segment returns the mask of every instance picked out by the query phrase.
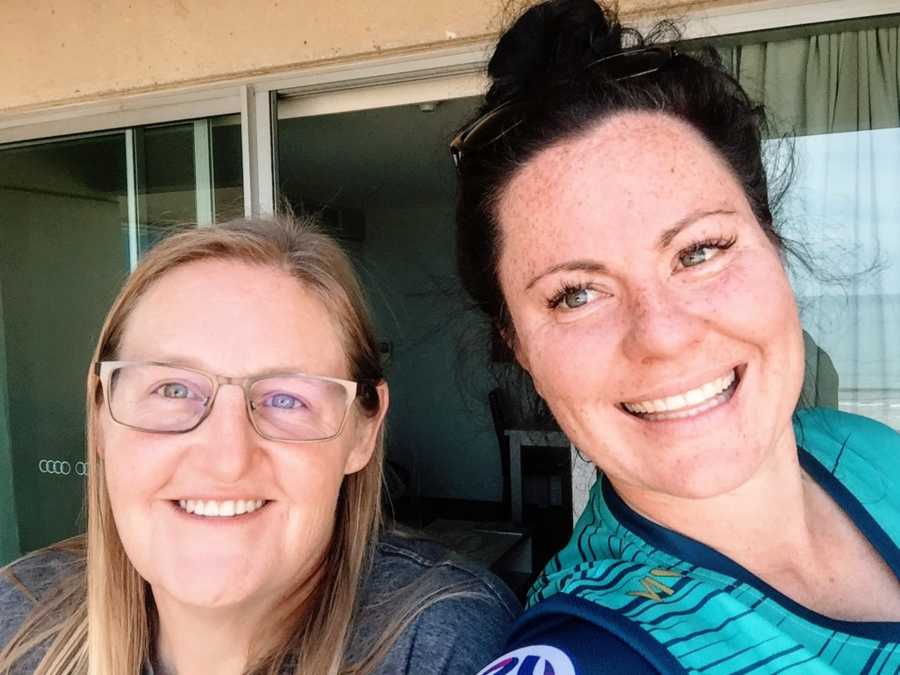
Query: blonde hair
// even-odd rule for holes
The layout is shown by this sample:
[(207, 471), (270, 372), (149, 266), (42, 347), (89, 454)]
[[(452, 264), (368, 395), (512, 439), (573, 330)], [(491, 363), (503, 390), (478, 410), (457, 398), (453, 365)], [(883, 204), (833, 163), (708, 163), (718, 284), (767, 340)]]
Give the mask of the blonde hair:
[[(34, 647), (49, 645), (35, 672), (39, 675), (115, 675), (140, 672), (149, 655), (155, 614), (148, 586), (129, 561), (114, 524), (101, 459), (98, 414), (104, 393), (92, 368), (87, 379), (87, 533), (58, 546), (73, 554), (74, 567), (58, 593), (40, 604), (0, 653), (0, 672), (7, 672)], [(349, 261), (338, 245), (309, 222), (285, 216), (269, 220), (237, 220), (210, 228), (184, 231), (165, 239), (145, 256), (121, 289), (104, 322), (91, 364), (116, 356), (126, 320), (149, 287), (172, 269), (192, 262), (213, 259), (233, 260), (279, 268), (294, 276), (303, 287), (319, 295), (338, 320), (352, 379), (382, 379), (377, 346), (363, 294)], [(341, 672), (365, 672), (387, 651), (383, 640), (354, 666), (344, 664), (350, 628), (358, 609), (357, 600), (381, 525), (383, 434), (380, 430), (371, 461), (359, 472), (346, 476), (341, 488), (332, 538), (313, 591), (301, 602), (289, 598), (273, 614), (271, 623), (258, 629), (245, 673), (275, 675), (287, 667), (294, 673), (335, 674)], [(363, 414), (375, 415), (380, 404), (377, 395), (357, 400)], [(404, 626), (430, 602), (424, 602), (403, 615)], [(392, 637), (403, 627), (394, 622)]]

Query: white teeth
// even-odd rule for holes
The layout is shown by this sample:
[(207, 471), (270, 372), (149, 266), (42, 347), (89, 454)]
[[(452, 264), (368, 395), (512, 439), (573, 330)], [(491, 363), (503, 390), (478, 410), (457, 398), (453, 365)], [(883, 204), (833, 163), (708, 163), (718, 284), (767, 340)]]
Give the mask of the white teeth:
[(186, 512), (206, 517), (232, 517), (239, 515), (248, 514), (260, 508), (267, 502), (263, 499), (247, 500), (226, 500), (222, 501), (183, 499), (177, 502), (180, 508)]
[[(679, 412), (686, 408), (691, 408), (690, 413), (695, 414), (713, 407), (714, 399), (731, 386), (735, 379), (735, 373), (732, 369), (730, 373), (713, 381), (686, 392), (662, 399), (622, 404), (625, 409), (632, 413), (645, 414), (655, 413), (654, 419), (669, 419), (688, 416)], [(659, 415), (659, 413), (676, 413), (674, 414)]]
[(666, 402), (668, 410), (671, 411), (677, 410), (688, 406), (689, 405), (684, 395), (676, 395), (663, 400)]

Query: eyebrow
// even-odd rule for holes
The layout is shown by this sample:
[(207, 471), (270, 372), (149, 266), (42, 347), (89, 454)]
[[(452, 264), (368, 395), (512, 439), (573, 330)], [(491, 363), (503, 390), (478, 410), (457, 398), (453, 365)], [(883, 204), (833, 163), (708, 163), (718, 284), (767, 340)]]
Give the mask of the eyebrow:
[[(728, 209), (716, 209), (712, 210), (698, 210), (690, 213), (665, 230), (660, 236), (656, 245), (657, 250), (663, 250), (670, 244), (679, 233), (692, 224), (705, 218), (716, 215), (735, 215), (736, 211)], [(590, 259), (577, 259), (556, 264), (539, 273), (532, 278), (525, 287), (526, 291), (530, 290), (538, 281), (547, 276), (564, 271), (582, 271), (599, 274), (608, 274), (608, 269), (603, 263)]]
[(729, 216), (737, 214), (734, 210), (726, 209), (715, 209), (713, 210), (698, 210), (689, 214), (675, 223), (661, 234), (657, 243), (657, 250), (663, 250), (670, 244), (679, 233), (689, 226), (696, 222), (711, 216), (718, 215), (727, 215)]
[(604, 264), (590, 259), (579, 259), (561, 263), (554, 265), (533, 277), (528, 283), (525, 288), (526, 291), (530, 290), (540, 279), (558, 272), (565, 271), (584, 271), (599, 274), (605, 274), (609, 271)]

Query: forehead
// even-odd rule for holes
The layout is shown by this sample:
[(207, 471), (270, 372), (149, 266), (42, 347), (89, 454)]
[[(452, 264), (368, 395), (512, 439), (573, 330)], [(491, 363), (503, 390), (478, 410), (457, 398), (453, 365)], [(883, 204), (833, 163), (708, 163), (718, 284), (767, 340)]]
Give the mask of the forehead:
[(339, 322), (319, 296), (285, 271), (274, 267), (228, 260), (204, 260), (179, 266), (156, 280), (140, 298), (126, 321), (119, 350), (120, 359), (175, 361), (231, 376), (248, 375), (268, 370), (291, 369), (322, 375), (347, 376), (347, 364)]
[(543, 150), (516, 172), (497, 201), (497, 213), (501, 228), (504, 248), (527, 234), (529, 240), (545, 235), (552, 236), (557, 246), (584, 241), (586, 235), (596, 238), (607, 232), (612, 236), (653, 235), (693, 211), (723, 209), (747, 210), (749, 205), (741, 187), (717, 152), (689, 125), (666, 115), (642, 112), (621, 114), (606, 120), (577, 137)]

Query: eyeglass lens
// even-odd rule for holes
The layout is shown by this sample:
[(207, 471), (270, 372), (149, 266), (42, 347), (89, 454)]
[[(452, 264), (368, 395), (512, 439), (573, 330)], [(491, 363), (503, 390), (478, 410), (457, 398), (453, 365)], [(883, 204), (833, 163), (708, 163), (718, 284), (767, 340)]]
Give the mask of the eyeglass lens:
[[(202, 373), (173, 367), (149, 364), (137, 364), (117, 367), (110, 376), (110, 410), (114, 419), (120, 423), (147, 431), (177, 432), (191, 430), (205, 414), (215, 390), (215, 382)], [(254, 381), (248, 390), (250, 412), (255, 427), (265, 437), (282, 440), (317, 440), (334, 436), (340, 429), (348, 407), (349, 392), (339, 383), (317, 378), (300, 376), (268, 377)]]

